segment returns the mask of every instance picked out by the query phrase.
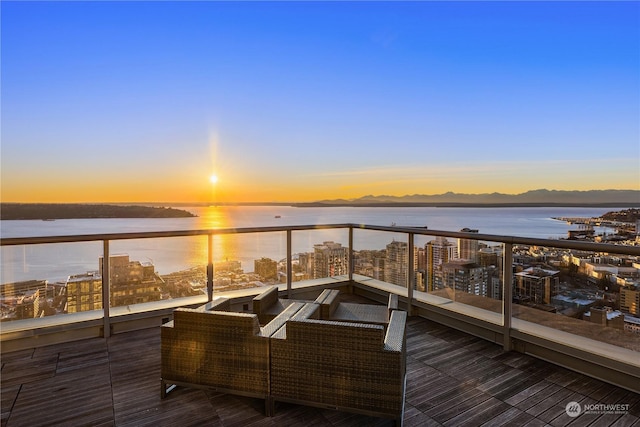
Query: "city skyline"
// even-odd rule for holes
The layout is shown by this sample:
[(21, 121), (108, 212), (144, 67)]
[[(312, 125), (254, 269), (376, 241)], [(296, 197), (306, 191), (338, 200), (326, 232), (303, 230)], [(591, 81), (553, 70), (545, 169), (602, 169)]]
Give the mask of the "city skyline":
[(360, 197), (371, 194), (519, 193), (540, 188), (559, 190), (640, 189), (640, 4), (634, 2), (39, 2), (2, 2), (2, 98), (1, 195), (4, 202), (288, 202)]

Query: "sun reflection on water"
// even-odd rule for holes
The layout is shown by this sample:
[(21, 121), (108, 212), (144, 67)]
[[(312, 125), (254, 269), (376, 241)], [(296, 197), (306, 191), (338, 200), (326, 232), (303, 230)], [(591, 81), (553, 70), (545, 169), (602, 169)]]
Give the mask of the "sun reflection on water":
[[(198, 224), (197, 228), (201, 230), (231, 228), (228, 212), (224, 207), (211, 206), (202, 210), (198, 219)], [(213, 246), (214, 262), (218, 262), (227, 259), (234, 259), (237, 254), (238, 248), (237, 242), (233, 235), (215, 235), (213, 239)], [(208, 254), (208, 238), (204, 237), (197, 240), (197, 250), (192, 254), (196, 259), (191, 260), (195, 263), (201, 264), (207, 262)]]
[(228, 210), (224, 207), (214, 206), (209, 206), (209, 207), (200, 211), (199, 222), (199, 228), (204, 229), (214, 229), (227, 228), (231, 226), (231, 221)]

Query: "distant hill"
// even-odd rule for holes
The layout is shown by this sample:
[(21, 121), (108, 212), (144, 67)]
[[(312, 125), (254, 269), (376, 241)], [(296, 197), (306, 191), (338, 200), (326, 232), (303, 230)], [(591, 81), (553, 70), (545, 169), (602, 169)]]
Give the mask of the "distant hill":
[(400, 196), (393, 196), (383, 195), (377, 196), (369, 195), (350, 200), (339, 199), (335, 200), (325, 200), (309, 203), (300, 203), (295, 206), (434, 206), (462, 206), (466, 205), (483, 206), (602, 206), (635, 207), (640, 206), (640, 190), (606, 190), (568, 191), (540, 189), (514, 195), (500, 193), (466, 194), (449, 192), (436, 195), (423, 195), (419, 194)]
[(92, 204), (67, 204), (15, 203), (0, 203), (0, 220), (43, 220), (66, 219), (103, 218), (166, 218), (195, 217), (192, 213), (183, 210), (166, 207), (132, 206)]
[(640, 219), (640, 209), (628, 209), (620, 211), (608, 212), (601, 216), (601, 218), (610, 221), (616, 221), (630, 223), (634, 223)]

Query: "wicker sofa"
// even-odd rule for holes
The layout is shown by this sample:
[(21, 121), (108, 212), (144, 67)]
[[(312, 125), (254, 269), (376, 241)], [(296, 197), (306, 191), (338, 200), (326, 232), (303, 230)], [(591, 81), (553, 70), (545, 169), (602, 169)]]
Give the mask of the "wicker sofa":
[(266, 324), (272, 320), (288, 307), (291, 304), (295, 302), (305, 302), (297, 300), (283, 298), (279, 298), (278, 286), (272, 286), (267, 289), (252, 299), (252, 310), (258, 317), (260, 324)]
[[(322, 303), (331, 304), (337, 301), (337, 292), (326, 290), (313, 302), (292, 301), (272, 320), (261, 328), (257, 313), (230, 313), (230, 302), (225, 298), (218, 298), (196, 309), (180, 308), (174, 310), (174, 320), (163, 325), (161, 329), (161, 398), (177, 386), (182, 386), (211, 389), (221, 392), (265, 399), (265, 414), (272, 415), (277, 401), (329, 408), (395, 419), (399, 426), (402, 422), (404, 407), (406, 348), (405, 332), (407, 312), (393, 310), (387, 325), (326, 320), (321, 320)], [(361, 305), (363, 309), (375, 306)]]
[(271, 338), (271, 400), (273, 407), (269, 412), (275, 411), (275, 402), (280, 401), (334, 409), (394, 419), (397, 425), (402, 425), (404, 407), (406, 356), (406, 338), (405, 333), (407, 312), (393, 310), (388, 326), (363, 323), (354, 323), (311, 319), (317, 312), (317, 308), (307, 306), (289, 319)]
[(284, 311), (265, 326), (260, 328), (257, 314), (222, 311), (219, 308), (228, 309), (228, 300), (221, 298), (196, 309), (180, 308), (174, 309), (174, 320), (163, 325), (161, 329), (161, 395), (162, 399), (176, 386), (183, 386), (212, 389), (222, 392), (265, 399), (265, 411), (269, 416), (270, 336), (282, 327), (289, 318), (306, 305), (302, 303), (291, 303)]
[(388, 325), (392, 311), (398, 310), (398, 296), (390, 293), (387, 306), (355, 303), (340, 302), (339, 294), (339, 290), (325, 290), (318, 298), (316, 302), (320, 304), (320, 318), (323, 320), (330, 320), (360, 323), (370, 323), (384, 325)]

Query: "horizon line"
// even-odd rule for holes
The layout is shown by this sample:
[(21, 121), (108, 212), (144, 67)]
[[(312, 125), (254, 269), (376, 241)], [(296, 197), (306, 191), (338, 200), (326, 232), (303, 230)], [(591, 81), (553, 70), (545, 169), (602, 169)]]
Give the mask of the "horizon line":
[[(386, 197), (398, 199), (418, 197), (461, 196), (475, 197), (480, 196), (505, 196), (516, 197), (537, 192), (560, 193), (585, 193), (596, 192), (600, 193), (607, 192), (635, 192), (640, 193), (640, 189), (607, 189), (601, 190), (597, 189), (585, 190), (560, 190), (540, 188), (517, 193), (503, 193), (495, 191), (490, 193), (459, 193), (452, 191), (435, 194), (416, 193), (399, 196), (388, 194), (368, 194), (355, 198), (340, 198), (309, 201), (219, 201), (212, 200), (206, 201), (64, 201), (56, 202), (34, 201), (4, 201), (0, 200), (0, 204), (73, 204), (96, 205), (104, 204), (109, 205), (147, 205), (151, 204), (162, 205), (181, 205), (185, 206), (220, 205), (230, 206), (237, 205), (299, 205), (322, 204), (334, 204), (338, 203), (345, 204), (353, 203), (362, 204), (378, 204), (382, 203), (403, 204), (431, 204), (438, 203), (461, 204), (538, 204), (543, 203), (558, 204), (559, 202), (548, 202), (507, 201), (501, 202), (489, 201), (485, 202), (479, 201), (422, 201), (389, 201), (361, 200), (367, 198), (382, 198)], [(634, 203), (629, 201), (609, 202), (599, 202), (595, 201), (591, 203), (585, 202), (560, 202), (567, 204), (602, 204), (621, 203), (625, 204)]]

